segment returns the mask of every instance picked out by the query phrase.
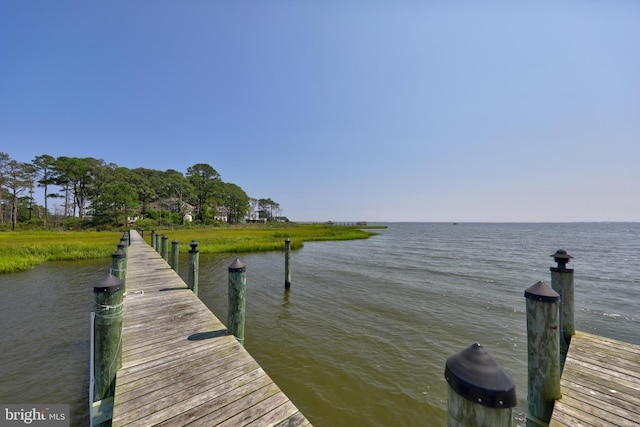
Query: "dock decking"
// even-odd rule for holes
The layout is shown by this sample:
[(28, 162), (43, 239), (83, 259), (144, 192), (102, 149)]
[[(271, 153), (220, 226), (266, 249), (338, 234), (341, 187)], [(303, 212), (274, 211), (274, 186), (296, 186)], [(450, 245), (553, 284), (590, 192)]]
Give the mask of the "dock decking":
[(626, 343), (578, 331), (572, 338), (561, 378), (561, 399), (556, 401), (551, 421), (549, 427), (610, 426), (640, 426), (640, 346)]
[(309, 422), (234, 337), (226, 335), (226, 328), (194, 294), (154, 249), (145, 243), (138, 233), (132, 230), (127, 259), (126, 294), (124, 306), (122, 368), (117, 372), (114, 402), (113, 426), (189, 425), (224, 426), (311, 426)]

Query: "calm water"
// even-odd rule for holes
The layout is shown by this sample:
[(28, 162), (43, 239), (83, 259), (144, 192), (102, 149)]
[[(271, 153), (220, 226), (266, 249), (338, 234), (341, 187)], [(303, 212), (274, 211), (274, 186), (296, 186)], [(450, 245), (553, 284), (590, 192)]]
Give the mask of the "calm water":
[[(246, 347), (315, 426), (446, 426), (446, 383), (443, 376), (445, 359), (479, 341), (514, 379), (519, 400), (515, 423), (522, 426), (526, 405), (526, 336), (524, 290), (539, 280), (550, 283), (549, 267), (555, 265), (550, 255), (562, 247), (575, 257), (568, 266), (575, 269), (577, 329), (640, 344), (640, 264), (640, 223), (558, 224), (391, 224), (377, 236), (360, 241), (310, 243), (292, 254), (292, 290), (284, 292), (283, 253), (270, 253), (239, 256), (247, 266), (247, 296)], [(107, 261), (50, 263), (25, 273), (0, 276), (0, 292), (2, 327), (0, 366), (0, 403), (71, 403), (74, 425), (87, 425), (88, 375), (88, 324), (93, 284), (108, 271)], [(200, 256), (200, 297), (226, 324), (227, 270), (235, 255)]]

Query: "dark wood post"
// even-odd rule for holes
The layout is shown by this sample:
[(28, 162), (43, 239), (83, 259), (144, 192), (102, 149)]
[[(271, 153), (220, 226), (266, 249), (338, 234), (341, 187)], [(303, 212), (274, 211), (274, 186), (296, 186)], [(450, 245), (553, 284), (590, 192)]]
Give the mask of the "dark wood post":
[(193, 239), (190, 243), (191, 248), (188, 253), (188, 276), (187, 285), (197, 296), (198, 292), (198, 280), (199, 258), (199, 252), (197, 248), (198, 242)]
[(482, 426), (503, 427), (511, 427), (513, 423), (513, 409), (517, 404), (517, 400), (514, 382), (504, 370), (480, 344), (476, 343), (446, 360), (445, 377), (449, 385), (448, 392), (448, 427), (478, 427)]
[(229, 275), (228, 282), (228, 297), (229, 301), (227, 326), (229, 335), (234, 335), (242, 346), (244, 343), (245, 306), (246, 282), (246, 269), (245, 265), (241, 263), (239, 259), (235, 259), (228, 268)]
[(561, 397), (560, 390), (559, 324), (559, 305), (560, 295), (541, 281), (528, 288), (525, 292), (526, 306), (528, 357), (528, 410), (526, 418), (526, 427), (548, 426), (552, 414), (555, 401)]
[(165, 262), (168, 262), (169, 258), (168, 257), (168, 236), (166, 235), (162, 235), (161, 240), (161, 255)]
[(285, 289), (289, 289), (291, 285), (291, 279), (290, 258), (290, 247), (291, 241), (289, 237), (288, 236), (285, 240)]
[(180, 272), (179, 271), (179, 241), (175, 239), (172, 241), (171, 262), (171, 266), (176, 273)]
[(155, 241), (156, 243), (155, 236), (155, 229), (152, 229), (151, 231), (150, 240), (150, 244), (153, 249), (156, 249)]

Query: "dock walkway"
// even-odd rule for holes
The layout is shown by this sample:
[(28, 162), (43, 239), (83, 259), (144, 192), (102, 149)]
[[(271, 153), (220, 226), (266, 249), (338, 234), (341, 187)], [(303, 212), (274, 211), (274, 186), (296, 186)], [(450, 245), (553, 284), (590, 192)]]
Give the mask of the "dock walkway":
[(640, 346), (626, 343), (578, 331), (572, 338), (561, 378), (561, 399), (556, 402), (549, 427), (606, 426), (640, 426)]
[(122, 368), (117, 372), (114, 402), (113, 426), (150, 426), (154, 425), (185, 426), (311, 426), (309, 422), (234, 337), (226, 335), (226, 328), (196, 296), (153, 248), (146, 244), (137, 232), (131, 230), (131, 244), (128, 249), (126, 282), (127, 292), (124, 305)]

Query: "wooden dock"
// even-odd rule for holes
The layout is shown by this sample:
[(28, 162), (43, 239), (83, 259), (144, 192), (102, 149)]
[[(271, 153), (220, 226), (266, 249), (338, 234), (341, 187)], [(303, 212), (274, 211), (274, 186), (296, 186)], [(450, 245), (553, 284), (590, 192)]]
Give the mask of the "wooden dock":
[(572, 338), (561, 378), (561, 399), (555, 402), (550, 427), (609, 426), (640, 426), (640, 346), (613, 340), (578, 331)]
[(195, 295), (154, 249), (145, 243), (138, 233), (131, 230), (131, 244), (128, 249), (126, 282), (127, 290), (124, 306), (122, 368), (117, 372), (113, 414), (113, 426), (184, 426), (311, 426), (309, 422), (234, 337), (226, 335), (226, 328)]

